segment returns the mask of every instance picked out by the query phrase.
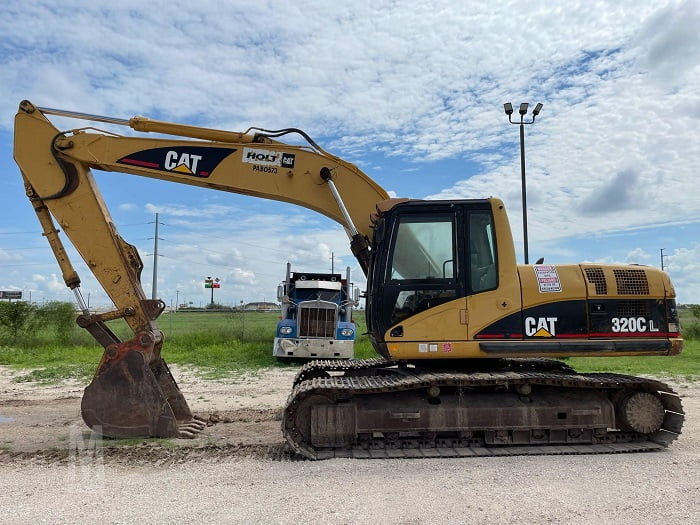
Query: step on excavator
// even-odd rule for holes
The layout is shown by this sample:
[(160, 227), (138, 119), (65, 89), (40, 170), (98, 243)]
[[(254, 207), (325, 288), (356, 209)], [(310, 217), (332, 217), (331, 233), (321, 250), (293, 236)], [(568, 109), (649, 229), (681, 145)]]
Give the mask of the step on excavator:
[[(619, 374), (575, 372), (562, 358), (577, 356), (669, 356), (681, 353), (682, 343), (674, 288), (667, 274), (653, 267), (609, 264), (517, 265), (508, 216), (500, 199), (438, 200), (390, 199), (388, 193), (354, 165), (325, 151), (300, 129), (224, 131), (135, 117), (127, 120), (42, 107), (22, 101), (15, 119), (14, 156), (24, 179), (26, 193), (82, 314), (76, 320), (105, 348), (94, 377), (85, 390), (81, 406), (83, 420), (93, 430), (112, 437), (192, 437), (205, 426), (191, 411), (162, 356), (164, 337), (157, 323), (165, 302), (146, 298), (140, 282), (142, 263), (136, 248), (120, 237), (90, 170), (117, 172), (287, 202), (319, 212), (344, 226), (352, 250), (367, 278), (366, 313), (368, 336), (380, 358), (364, 360), (316, 360), (300, 368), (283, 412), (282, 431), (292, 450), (313, 460), (334, 457), (401, 457), (630, 452), (664, 449), (681, 433), (684, 415), (679, 395), (661, 381)], [(115, 305), (111, 312), (90, 313), (80, 291), (80, 280), (63, 246), (65, 234)], [(89, 126), (60, 131), (46, 115), (130, 127), (129, 137)], [(135, 336), (122, 342), (106, 323), (123, 318)], [(288, 134), (303, 138), (303, 146), (279, 141)]]

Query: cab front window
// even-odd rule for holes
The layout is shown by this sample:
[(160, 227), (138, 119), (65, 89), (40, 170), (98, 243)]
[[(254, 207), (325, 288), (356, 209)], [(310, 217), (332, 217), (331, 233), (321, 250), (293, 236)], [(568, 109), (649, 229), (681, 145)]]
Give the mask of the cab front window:
[(437, 218), (421, 218), (403, 217), (397, 228), (390, 268), (389, 281), (413, 280), (452, 279), (455, 274), (454, 237), (454, 225), (451, 217)]
[(401, 217), (395, 229), (390, 264), (388, 264), (386, 293), (391, 295), (393, 304), (390, 317), (391, 324), (395, 324), (408, 317), (456, 298), (457, 294), (456, 276), (457, 260), (455, 246), (455, 224), (454, 215), (408, 216)]

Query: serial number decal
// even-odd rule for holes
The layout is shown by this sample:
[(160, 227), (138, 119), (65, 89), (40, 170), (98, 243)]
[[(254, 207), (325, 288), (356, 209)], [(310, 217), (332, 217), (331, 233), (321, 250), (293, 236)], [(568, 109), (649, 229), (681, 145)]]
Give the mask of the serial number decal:
[(277, 174), (278, 172), (278, 168), (269, 166), (253, 165), (253, 171), (256, 171), (266, 173)]
[(616, 317), (611, 319), (612, 323), (612, 331), (616, 333), (656, 332), (660, 330), (655, 325), (653, 320), (648, 320), (643, 317)]

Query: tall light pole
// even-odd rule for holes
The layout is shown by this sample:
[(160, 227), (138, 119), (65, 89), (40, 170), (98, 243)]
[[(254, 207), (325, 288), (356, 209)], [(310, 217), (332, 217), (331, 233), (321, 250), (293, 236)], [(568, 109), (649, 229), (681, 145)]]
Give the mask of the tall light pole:
[(514, 111), (512, 104), (509, 102), (504, 104), (504, 110), (509, 119), (509, 122), (520, 126), (520, 149), (521, 171), (521, 187), (522, 203), (523, 225), (524, 247), (524, 260), (525, 264), (529, 264), (528, 246), (527, 219), (527, 206), (526, 185), (525, 162), (524, 133), (524, 125), (527, 124), (529, 125), (534, 124), (536, 118), (539, 114), (543, 106), (543, 103), (537, 103), (531, 114), (531, 119), (528, 121), (524, 120), (528, 110), (528, 103), (521, 103), (519, 109), (520, 121), (513, 122), (512, 117)]
[(660, 249), (661, 255), (661, 270), (664, 271), (665, 269), (664, 262), (664, 258), (668, 257), (670, 256), (663, 253), (665, 249), (666, 248), (662, 248)]

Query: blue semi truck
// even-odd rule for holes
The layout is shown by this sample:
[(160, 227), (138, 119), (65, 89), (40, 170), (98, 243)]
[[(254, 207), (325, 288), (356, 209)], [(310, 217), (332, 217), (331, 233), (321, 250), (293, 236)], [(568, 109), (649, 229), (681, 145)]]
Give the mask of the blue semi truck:
[(351, 295), (350, 268), (347, 268), (345, 278), (340, 274), (328, 273), (291, 272), (291, 263), (287, 263), (286, 279), (278, 288), (278, 299), (281, 303), (281, 319), (278, 323), (274, 344), (273, 355), (280, 360), (313, 359), (348, 359), (354, 357), (354, 343), (356, 336), (356, 327), (352, 320), (352, 309), (357, 303), (357, 292)]

